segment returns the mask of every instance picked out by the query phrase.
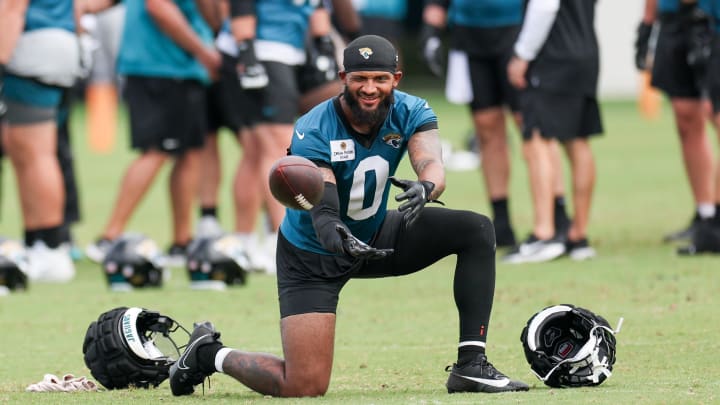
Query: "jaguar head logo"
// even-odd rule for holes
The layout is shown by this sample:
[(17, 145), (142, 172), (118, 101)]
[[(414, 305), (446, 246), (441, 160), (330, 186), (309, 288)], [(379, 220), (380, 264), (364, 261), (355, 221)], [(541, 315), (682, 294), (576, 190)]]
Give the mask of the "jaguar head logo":
[(367, 60), (373, 54), (373, 50), (371, 48), (367, 47), (357, 49), (362, 57)]

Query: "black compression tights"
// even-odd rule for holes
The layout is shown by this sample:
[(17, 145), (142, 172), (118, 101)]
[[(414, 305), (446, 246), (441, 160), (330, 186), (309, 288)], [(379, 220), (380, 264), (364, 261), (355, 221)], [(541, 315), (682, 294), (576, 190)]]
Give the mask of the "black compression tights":
[(455, 254), (457, 258), (454, 280), (454, 298), (459, 313), (460, 333), (460, 341), (486, 341), (495, 288), (495, 239), (494, 230), (491, 220), (485, 216), (474, 212), (432, 207), (426, 207), (419, 218), (406, 230), (404, 226), (394, 227), (400, 235), (394, 235), (392, 223), (400, 219), (390, 214), (378, 239), (373, 245), (380, 248), (394, 247), (396, 252), (387, 259), (377, 263), (371, 263), (362, 270), (361, 277), (377, 277), (408, 274), (424, 269), (444, 257)]

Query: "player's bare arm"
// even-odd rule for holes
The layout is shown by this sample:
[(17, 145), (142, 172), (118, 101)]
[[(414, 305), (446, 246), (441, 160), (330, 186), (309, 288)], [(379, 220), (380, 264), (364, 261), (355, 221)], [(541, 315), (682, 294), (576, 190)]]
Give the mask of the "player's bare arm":
[(445, 188), (445, 177), (444, 166), (442, 160), (442, 149), (439, 137), (439, 131), (435, 129), (419, 132), (411, 136), (408, 146), (408, 151), (411, 164), (418, 177), (419, 180), (432, 182), (435, 186), (429, 197), (430, 200), (435, 200), (442, 194)]

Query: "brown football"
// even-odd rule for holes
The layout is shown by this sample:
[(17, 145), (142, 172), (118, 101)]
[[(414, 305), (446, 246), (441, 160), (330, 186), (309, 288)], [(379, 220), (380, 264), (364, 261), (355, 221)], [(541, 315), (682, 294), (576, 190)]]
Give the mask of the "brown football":
[(285, 206), (292, 209), (305, 210), (310, 210), (321, 200), (324, 190), (324, 184), (322, 176), (317, 165), (305, 157), (292, 156), (286, 156), (276, 161), (272, 167), (269, 177), (269, 184), (271, 192), (276, 199)]

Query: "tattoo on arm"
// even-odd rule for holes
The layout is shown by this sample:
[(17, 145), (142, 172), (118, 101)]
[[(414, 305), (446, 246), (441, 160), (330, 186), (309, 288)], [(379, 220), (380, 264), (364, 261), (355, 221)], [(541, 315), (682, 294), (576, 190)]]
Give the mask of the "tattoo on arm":
[(432, 194), (431, 198), (436, 198), (444, 191), (445, 185), (444, 168), (442, 160), (442, 149), (438, 129), (432, 129), (425, 131), (416, 133), (411, 138), (408, 145), (408, 151), (411, 164), (419, 179), (433, 182), (436, 187)]
[(441, 144), (439, 138), (439, 134), (437, 129), (430, 130), (417, 133), (412, 137), (408, 145), (408, 151), (412, 166), (416, 173), (420, 174), (430, 165), (434, 163), (442, 165), (442, 153)]

